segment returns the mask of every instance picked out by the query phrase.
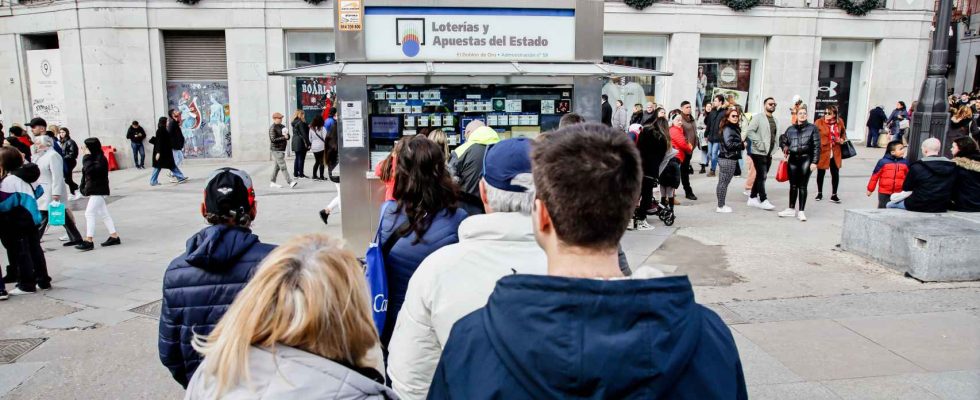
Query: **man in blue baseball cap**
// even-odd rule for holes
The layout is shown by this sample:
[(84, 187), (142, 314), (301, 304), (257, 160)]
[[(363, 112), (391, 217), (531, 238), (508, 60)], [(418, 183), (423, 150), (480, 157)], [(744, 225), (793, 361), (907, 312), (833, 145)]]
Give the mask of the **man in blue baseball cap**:
[(479, 192), (486, 214), (470, 216), (459, 226), (459, 242), (442, 248), (425, 259), (411, 279), (403, 306), (389, 346), (388, 372), (393, 388), (402, 399), (424, 399), (450, 331), (455, 321), (484, 305), (499, 278), (513, 274), (546, 274), (546, 255), (536, 242), (530, 217), (534, 200), (535, 189), (531, 169), (531, 140), (516, 137), (488, 146), (484, 159), (482, 177), (479, 183)]

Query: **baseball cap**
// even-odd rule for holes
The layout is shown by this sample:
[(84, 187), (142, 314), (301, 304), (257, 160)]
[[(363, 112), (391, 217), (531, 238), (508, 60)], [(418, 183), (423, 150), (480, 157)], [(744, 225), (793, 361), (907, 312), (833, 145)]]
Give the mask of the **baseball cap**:
[(501, 141), (491, 146), (486, 152), (484, 159), (483, 179), (491, 186), (498, 189), (513, 192), (526, 192), (528, 188), (510, 183), (513, 178), (522, 173), (531, 173), (531, 140), (527, 138), (514, 138)]
[(224, 216), (228, 216), (233, 212), (250, 211), (255, 202), (255, 198), (251, 177), (244, 171), (228, 167), (216, 169), (209, 177), (206, 186), (204, 203), (206, 212)]
[(29, 127), (40, 126), (44, 126), (46, 127), (48, 125), (46, 121), (42, 118), (38, 117), (34, 117), (30, 122), (26, 124)]

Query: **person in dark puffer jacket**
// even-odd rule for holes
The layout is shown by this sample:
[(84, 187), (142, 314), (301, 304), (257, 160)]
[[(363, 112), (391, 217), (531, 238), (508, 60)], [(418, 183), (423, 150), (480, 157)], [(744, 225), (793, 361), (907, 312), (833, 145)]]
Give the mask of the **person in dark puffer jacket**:
[(171, 262), (163, 278), (163, 298), (159, 328), (158, 346), (161, 361), (170, 371), (175, 380), (186, 388), (203, 357), (193, 349), (191, 343), (195, 335), (204, 336), (210, 333), (239, 293), (253, 275), (257, 266), (276, 246), (263, 243), (249, 228), (257, 213), (252, 182), (247, 173), (233, 168), (221, 168), (212, 173), (206, 187), (202, 213), (211, 225), (203, 229), (188, 240), (186, 251)]
[(954, 157), (953, 162), (957, 165), (953, 196), (953, 210), (967, 212), (980, 212), (980, 150), (977, 143), (971, 137), (962, 137), (955, 140), (952, 148)]

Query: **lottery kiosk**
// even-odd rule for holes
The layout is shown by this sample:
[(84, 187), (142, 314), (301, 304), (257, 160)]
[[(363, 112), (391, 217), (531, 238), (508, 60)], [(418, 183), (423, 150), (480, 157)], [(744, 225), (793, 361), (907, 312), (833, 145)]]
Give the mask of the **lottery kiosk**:
[(480, 120), (497, 131), (501, 138), (532, 137), (556, 128), (561, 117), (572, 111), (592, 121), (600, 120), (600, 92), (607, 79), (628, 76), (664, 76), (670, 73), (602, 63), (603, 1), (590, 0), (532, 0), (512, 3), (524, 8), (500, 8), (498, 1), (403, 1), (339, 0), (335, 17), (337, 62), (277, 72), (273, 75), (304, 77), (330, 76), (336, 79), (339, 128), (343, 234), (353, 248), (364, 248), (374, 234), (385, 187), (374, 175), (374, 166), (385, 158), (398, 140), (434, 130), (445, 131), (451, 149), (464, 142), (463, 129), (472, 120)]

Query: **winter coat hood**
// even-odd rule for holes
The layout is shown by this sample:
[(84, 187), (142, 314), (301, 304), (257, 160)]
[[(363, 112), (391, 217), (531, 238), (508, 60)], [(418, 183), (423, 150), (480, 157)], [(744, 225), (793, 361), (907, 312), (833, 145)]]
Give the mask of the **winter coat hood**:
[(214, 225), (199, 232), (189, 239), (186, 245), (187, 263), (195, 267), (207, 270), (211, 272), (223, 272), (234, 266), (241, 258), (245, 254), (259, 241), (258, 237), (247, 228), (233, 227), (226, 225)]
[(496, 131), (489, 127), (484, 126), (474, 130), (464, 144), (461, 145), (454, 151), (458, 157), (462, 157), (466, 150), (474, 144), (491, 145), (499, 142), (500, 140), (499, 136)]
[[(674, 394), (682, 375), (705, 366), (698, 363), (729, 364), (732, 379), (738, 356), (730, 335), (722, 324), (729, 353), (717, 356), (715, 360), (700, 359), (696, 354), (719, 343), (706, 344), (703, 340), (719, 332), (705, 332), (721, 322), (715, 315), (696, 303), (687, 277), (649, 279), (595, 280), (526, 275), (515, 275), (501, 278), (481, 317), (493, 352), (523, 389), (536, 398), (669, 398)], [(719, 386), (726, 380), (721, 370), (717, 370)]]
[(964, 157), (956, 157), (952, 160), (957, 166), (966, 170), (980, 173), (980, 154), (975, 154), (970, 156)]

